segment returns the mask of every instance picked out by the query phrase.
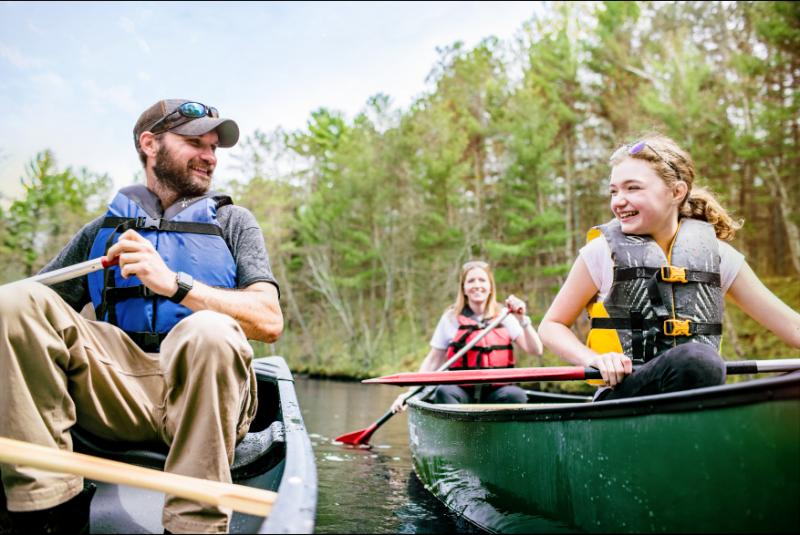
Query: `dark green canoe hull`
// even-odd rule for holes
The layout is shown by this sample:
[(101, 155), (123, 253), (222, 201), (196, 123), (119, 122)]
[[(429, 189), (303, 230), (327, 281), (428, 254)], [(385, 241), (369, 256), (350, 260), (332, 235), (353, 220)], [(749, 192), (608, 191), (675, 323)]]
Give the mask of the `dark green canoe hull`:
[(422, 483), (446, 505), (480, 527), (495, 532), (577, 531), (598, 532), (798, 532), (800, 528), (800, 373), (785, 376), (711, 388), (625, 400), (590, 403), (535, 403), (488, 409), (471, 406), (435, 405), (417, 400), (409, 401), (409, 437), (415, 470)]

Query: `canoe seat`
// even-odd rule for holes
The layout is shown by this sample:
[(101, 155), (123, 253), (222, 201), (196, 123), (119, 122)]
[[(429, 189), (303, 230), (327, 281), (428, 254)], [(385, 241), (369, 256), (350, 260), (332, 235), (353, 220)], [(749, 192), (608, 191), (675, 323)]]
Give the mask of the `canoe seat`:
[[(284, 457), (285, 437), (283, 423), (275, 420), (271, 425), (261, 431), (251, 432), (236, 446), (231, 473), (234, 481), (245, 479), (264, 472), (276, 464)], [(102, 439), (76, 426), (71, 431), (75, 451), (145, 467), (163, 470), (169, 448), (164, 443), (119, 442)]]

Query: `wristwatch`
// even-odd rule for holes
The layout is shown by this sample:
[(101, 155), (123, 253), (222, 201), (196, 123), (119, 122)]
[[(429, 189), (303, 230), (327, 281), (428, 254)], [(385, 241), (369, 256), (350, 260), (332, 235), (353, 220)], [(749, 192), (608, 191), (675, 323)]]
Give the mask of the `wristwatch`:
[(176, 293), (169, 298), (172, 302), (179, 303), (183, 300), (188, 293), (193, 287), (193, 278), (185, 272), (179, 271), (176, 275), (176, 280), (178, 287)]

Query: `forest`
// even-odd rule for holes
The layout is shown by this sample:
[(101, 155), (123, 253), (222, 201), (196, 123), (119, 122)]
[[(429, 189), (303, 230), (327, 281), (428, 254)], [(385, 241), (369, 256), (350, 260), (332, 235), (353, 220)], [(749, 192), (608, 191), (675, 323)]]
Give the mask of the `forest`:
[[(280, 285), (285, 328), (282, 338), (272, 346), (255, 343), (257, 355), (282, 354), (295, 371), (354, 379), (418, 368), (441, 312), (454, 301), (459, 269), (467, 259), (485, 259), (493, 264), (500, 298), (512, 293), (526, 300), (536, 326), (553, 299), (592, 226), (608, 221), (608, 158), (615, 148), (651, 131), (670, 136), (691, 154), (699, 174), (696, 184), (710, 189), (743, 226), (732, 242), (766, 284), (796, 311), (800, 306), (800, 94), (800, 2), (553, 2), (522, 25), (510, 42), (488, 37), (472, 49), (458, 42), (439, 49), (424, 91), (407, 108), (399, 109), (385, 93), (372, 96), (354, 118), (324, 107), (310, 111), (306, 126), (301, 130), (265, 129), (245, 134), (234, 154), (242, 179), (216, 178), (215, 189), (230, 193), (235, 202), (250, 209), (262, 226), (274, 273)], [(97, 170), (59, 168), (56, 155), (44, 147), (21, 178), (25, 193), (0, 207), (0, 283), (35, 274), (84, 223), (102, 212), (112, 195), (110, 177)], [(760, 329), (731, 305), (726, 308), (723, 354), (727, 359), (797, 357), (800, 353)], [(538, 359), (522, 358), (520, 365), (563, 365), (552, 353)], [(585, 334), (585, 320), (575, 328)]]

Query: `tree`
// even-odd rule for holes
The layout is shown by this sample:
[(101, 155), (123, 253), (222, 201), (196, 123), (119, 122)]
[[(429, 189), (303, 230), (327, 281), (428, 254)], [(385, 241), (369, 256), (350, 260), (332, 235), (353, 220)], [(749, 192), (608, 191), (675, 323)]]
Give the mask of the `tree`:
[(70, 168), (58, 171), (54, 155), (46, 149), (29, 162), (25, 177), (21, 178), (24, 194), (23, 198), (12, 202), (6, 213), (2, 214), (5, 231), (2, 243), (5, 252), (15, 255), (12, 263), (21, 266), (23, 275), (31, 276), (64, 245), (75, 231), (92, 216), (100, 212), (101, 200), (106, 197), (111, 181), (107, 175), (97, 175), (83, 168), (77, 174)]

